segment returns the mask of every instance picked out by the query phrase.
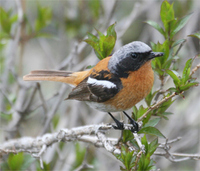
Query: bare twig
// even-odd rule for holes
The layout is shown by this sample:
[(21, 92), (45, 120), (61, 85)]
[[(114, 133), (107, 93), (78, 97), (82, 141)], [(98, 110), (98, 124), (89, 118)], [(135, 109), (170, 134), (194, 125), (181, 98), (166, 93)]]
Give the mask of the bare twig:
[(41, 131), (40, 135), (44, 134), (48, 129), (52, 119), (53, 119), (53, 117), (55, 114), (58, 108), (61, 103), (62, 99), (63, 100), (67, 87), (64, 83), (61, 87), (60, 92), (59, 90), (58, 100), (56, 100), (52, 107), (51, 111), (50, 109), (49, 112), (47, 114), (47, 118), (42, 131)]
[(142, 144), (140, 139), (137, 133), (133, 133), (134, 137), (134, 138), (136, 141), (138, 145), (139, 146), (142, 153), (145, 153), (145, 146)]
[(184, 44), (185, 44), (186, 40), (184, 40), (179, 46), (177, 50), (178, 51), (176, 51), (174, 56), (178, 55), (179, 52)]
[[(170, 140), (166, 139), (165, 143), (162, 143), (157, 147), (160, 148), (166, 152), (154, 152), (154, 156), (155, 155), (163, 156), (173, 162), (179, 162), (192, 159), (196, 160), (200, 160), (200, 154), (193, 154), (177, 153), (173, 153), (169, 152), (169, 151), (171, 147), (168, 145), (176, 142), (177, 142), (181, 140), (181, 137), (178, 137), (172, 140)], [(178, 157), (180, 158), (175, 158)]]
[(42, 102), (42, 106), (44, 110), (45, 118), (46, 116), (46, 114), (48, 110), (47, 107), (46, 100), (45, 102), (44, 97), (42, 93), (41, 88), (39, 83), (37, 83), (37, 87), (39, 92), (39, 96), (40, 96)]
[(43, 144), (41, 149), (39, 153), (37, 154), (32, 154), (33, 157), (38, 158), (39, 158), (40, 164), (40, 166), (43, 170), (44, 168), (43, 163), (41, 155), (46, 151), (47, 147), (47, 145), (45, 144)]
[(192, 71), (190, 75), (191, 77), (200, 67), (200, 62), (197, 66), (196, 64), (196, 67), (192, 69)]
[[(0, 148), (1, 152), (7, 153), (12, 152), (18, 152), (22, 150), (25, 151), (30, 150), (29, 152), (35, 153), (36, 151), (38, 154), (34, 156), (38, 157), (42, 155), (41, 154), (45, 151), (47, 147), (57, 142), (64, 141), (68, 141), (81, 140), (89, 142), (94, 143), (96, 144), (98, 141), (105, 145), (105, 141), (114, 141), (115, 144), (117, 141), (117, 139), (106, 139), (108, 140), (103, 139), (102, 135), (99, 134), (100, 139), (96, 139), (94, 135), (100, 131), (105, 130), (103, 131), (112, 129), (112, 125), (103, 124), (99, 124), (101, 125), (90, 125), (68, 129), (63, 129), (58, 132), (57, 132), (50, 134), (46, 134), (41, 137), (33, 138), (29, 137), (25, 137), (17, 139), (13, 139), (6, 142), (0, 145)], [(85, 135), (92, 136), (88, 138), (83, 136), (85, 136)], [(46, 145), (45, 149), (44, 145)]]
[[(58, 132), (57, 132), (50, 134), (46, 134), (40, 137), (34, 138), (29, 137), (25, 137), (17, 139), (13, 139), (6, 142), (0, 145), (0, 150), (5, 153), (13, 152), (17, 152), (22, 150), (24, 151), (29, 150), (33, 150), (33, 153), (37, 152), (39, 154), (36, 156), (40, 156), (44, 151), (45, 150), (41, 150), (44, 144), (46, 147), (50, 146), (55, 143), (57, 142), (64, 141), (73, 141), (77, 140), (85, 142), (94, 144), (96, 146), (103, 147), (110, 152), (119, 153), (120, 151), (115, 148), (114, 145), (116, 145), (119, 139), (115, 138), (108, 138), (100, 131), (107, 131), (111, 129), (113, 129), (112, 125), (106, 124), (101, 124), (99, 125), (88, 125), (80, 127), (76, 127), (71, 129), (62, 129)], [(129, 131), (131, 125), (129, 124), (125, 124), (125, 126)]]
[(134, 170), (137, 171), (137, 164), (143, 152), (141, 150), (137, 155), (136, 162), (135, 163)]
[[(10, 140), (0, 145), (0, 155), (11, 153), (26, 152), (32, 154), (34, 158), (35, 157), (40, 159), (41, 166), (42, 168), (42, 160), (41, 155), (45, 152), (47, 148), (55, 143), (57, 143), (61, 141), (67, 142), (68, 141), (80, 141), (90, 143), (96, 146), (97, 147), (101, 147), (105, 148), (108, 152), (116, 154), (120, 154), (121, 150), (116, 146), (118, 143), (118, 139), (116, 138), (110, 138), (105, 136), (103, 132), (112, 129), (112, 125), (103, 124), (99, 124), (101, 125), (88, 125), (80, 127), (78, 127), (70, 129), (63, 129), (58, 132), (57, 132), (50, 134), (46, 134), (41, 137), (33, 138), (29, 137), (25, 137), (17, 139)], [(198, 154), (171, 153), (169, 151), (169, 144), (176, 142), (180, 140), (180, 137), (170, 141), (166, 140), (165, 144), (160, 144), (159, 147), (160, 148), (166, 151), (164, 152), (156, 152), (153, 154), (163, 156), (170, 160), (174, 162), (178, 162), (191, 159), (196, 160), (200, 160), (200, 155)], [(140, 144), (141, 148), (140, 152), (137, 155), (137, 159), (138, 161), (141, 155), (144, 151), (140, 142), (136, 141)], [(183, 157), (181, 158), (174, 158), (176, 157)], [(134, 134), (135, 138), (136, 137), (138, 136)], [(126, 126), (128, 126), (127, 123)], [(136, 164), (137, 166), (137, 161)]]
[[(171, 161), (174, 162), (181, 162), (187, 160), (193, 159), (194, 160), (200, 160), (200, 154), (193, 154), (179, 153), (159, 152), (155, 152), (154, 155), (164, 156), (165, 157)], [(183, 157), (181, 158), (174, 158), (176, 157)], [(170, 153), (170, 157), (169, 155)]]

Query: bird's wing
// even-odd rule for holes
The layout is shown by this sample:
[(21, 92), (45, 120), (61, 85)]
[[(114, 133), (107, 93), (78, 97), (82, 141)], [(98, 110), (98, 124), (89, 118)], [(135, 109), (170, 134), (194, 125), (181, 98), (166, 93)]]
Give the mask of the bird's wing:
[(67, 99), (74, 99), (82, 101), (83, 101), (104, 102), (115, 96), (118, 93), (122, 87), (121, 81), (116, 78), (112, 77), (105, 77), (105, 73), (103, 77), (102, 78), (99, 74), (97, 75), (91, 75), (85, 79), (79, 84), (75, 87), (69, 95)]

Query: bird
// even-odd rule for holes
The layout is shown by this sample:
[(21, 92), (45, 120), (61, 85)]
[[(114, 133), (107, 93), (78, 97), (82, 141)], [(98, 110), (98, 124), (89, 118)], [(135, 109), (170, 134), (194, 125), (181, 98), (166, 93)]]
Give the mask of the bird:
[(151, 60), (154, 58), (163, 56), (165, 54), (162, 52), (153, 52), (151, 48), (146, 44), (140, 41), (134, 41), (123, 46), (111, 55), (99, 61), (94, 67), (89, 70), (74, 72), (69, 71), (43, 70), (32, 70), (29, 74), (24, 76), (22, 80), (29, 81), (39, 81), (43, 80), (61, 82), (69, 84), (74, 87), (65, 100), (73, 99), (81, 101), (85, 101), (88, 105), (96, 109), (101, 111), (106, 112), (110, 115), (116, 124), (117, 126), (113, 125), (114, 129), (124, 130), (124, 124), (115, 118), (111, 113), (121, 111), (127, 116), (132, 126), (131, 132), (138, 132), (138, 123), (125, 112), (125, 110), (129, 109), (135, 105), (147, 96), (150, 92), (152, 88), (154, 80), (154, 73), (151, 64)]

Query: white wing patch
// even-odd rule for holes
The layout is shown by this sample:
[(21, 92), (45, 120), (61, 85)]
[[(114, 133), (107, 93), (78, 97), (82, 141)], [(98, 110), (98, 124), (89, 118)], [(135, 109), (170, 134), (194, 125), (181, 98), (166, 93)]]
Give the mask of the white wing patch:
[(87, 81), (88, 84), (92, 84), (102, 86), (108, 88), (114, 88), (117, 86), (115, 84), (109, 81), (105, 80), (99, 80), (89, 77)]

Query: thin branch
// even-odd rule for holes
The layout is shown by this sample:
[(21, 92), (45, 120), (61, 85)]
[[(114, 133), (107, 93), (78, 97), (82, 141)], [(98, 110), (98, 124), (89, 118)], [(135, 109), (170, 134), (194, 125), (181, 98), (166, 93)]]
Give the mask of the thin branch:
[[(172, 140), (165, 139), (167, 140), (165, 142), (160, 144), (158, 147), (159, 148), (160, 148), (166, 152), (154, 152), (154, 156), (155, 155), (163, 156), (172, 162), (181, 162), (187, 160), (193, 159), (194, 160), (200, 160), (200, 154), (194, 154), (178, 153), (172, 153), (169, 151), (171, 147), (168, 145), (176, 142), (177, 142), (181, 140), (181, 137), (178, 137)], [(175, 158), (178, 157), (180, 158)]]
[[(115, 149), (117, 148), (113, 146), (118, 143), (118, 139), (116, 138), (108, 138), (101, 132), (103, 131), (107, 131), (114, 128), (109, 124), (100, 124), (98, 125), (88, 125), (74, 128), (70, 129), (62, 129), (58, 132), (57, 132), (50, 134), (50, 133), (43, 135), (44, 136), (34, 138), (30, 137), (24, 137), (17, 139), (12, 139), (8, 141), (7, 141), (0, 145), (0, 152), (8, 153), (11, 152), (17, 152), (22, 150), (24, 151), (31, 150), (28, 152), (37, 153), (39, 154), (35, 156), (40, 156), (44, 151), (45, 150), (41, 150), (44, 144), (48, 147), (52, 145), (57, 142), (64, 141), (64, 142), (69, 141), (74, 141), (76, 140), (94, 144), (95, 146), (104, 147), (110, 152), (119, 153), (120, 151)], [(130, 124), (125, 124), (125, 126), (128, 130), (132, 129)], [(96, 136), (93, 135), (98, 135)]]
[(200, 63), (194, 68), (193, 69), (190, 75), (191, 77), (200, 67)]
[(38, 158), (39, 158), (40, 164), (40, 166), (43, 170), (44, 168), (43, 163), (41, 155), (46, 151), (47, 147), (46, 143), (45, 145), (44, 143), (39, 153), (37, 154), (32, 154), (33, 157)]
[(115, 147), (108, 141), (106, 136), (101, 132), (97, 132), (97, 136), (100, 142), (102, 142), (105, 149), (109, 152), (116, 154), (120, 154), (122, 152), (118, 149), (115, 148), (117, 147)]
[[(29, 110), (28, 108), (28, 113), (31, 113), (38, 109), (39, 107), (43, 106), (43, 102), (40, 103), (38, 104), (39, 103), (35, 104), (32, 108), (31, 106)], [(55, 93), (55, 94), (50, 97), (51, 98), (46, 99), (46, 103), (47, 102), (51, 100), (57, 96), (58, 96), (58, 93)]]
[(146, 117), (152, 110), (156, 109), (163, 103), (167, 101), (177, 95), (179, 94), (176, 93), (175, 93), (171, 94), (171, 95), (164, 98), (157, 103), (149, 107), (147, 111), (137, 120), (138, 122), (143, 120), (145, 117), (146, 119)]
[(137, 155), (136, 162), (135, 163), (134, 170), (137, 171), (137, 164), (143, 152), (141, 150)]
[(58, 98), (53, 105), (51, 109), (47, 114), (47, 118), (42, 131), (41, 131), (40, 135), (44, 134), (48, 129), (50, 125), (51, 121), (53, 118), (53, 117), (55, 114), (58, 108), (61, 103), (62, 99), (63, 100), (67, 87), (64, 83), (61, 87), (60, 91), (59, 92)]
[[(170, 160), (170, 161), (175, 162), (181, 162), (187, 160), (193, 159), (196, 160), (200, 160), (200, 154), (194, 154), (178, 153), (170, 153), (170, 157), (168, 154), (169, 153), (163, 152), (155, 152), (154, 155), (163, 156)], [(174, 158), (176, 157), (182, 157), (180, 158)]]
[(42, 93), (41, 88), (39, 83), (37, 81), (37, 86), (40, 98), (42, 102), (42, 106), (44, 110), (45, 118), (46, 116), (47, 111), (48, 111), (46, 102)]
[(142, 144), (140, 139), (137, 133), (133, 133), (134, 137), (134, 139), (135, 139), (137, 143), (140, 148), (140, 150), (143, 152), (141, 153), (145, 153), (145, 146)]
[(174, 56), (178, 55), (179, 52), (184, 44), (185, 44), (186, 40), (186, 38), (179, 46)]
[(157, 147), (160, 148), (164, 148), (166, 145), (167, 143), (168, 145), (179, 141), (183, 138), (182, 137), (178, 137), (172, 140), (170, 140), (166, 139), (165, 143), (159, 143), (161, 144)]
[[(17, 139), (13, 139), (3, 143), (0, 147), (0, 155), (12, 153), (25, 152), (32, 154), (32, 157), (39, 158), (41, 166), (42, 168), (42, 156), (49, 147), (56, 143), (61, 141), (65, 142), (72, 141), (80, 141), (90, 143), (97, 147), (101, 147), (105, 148), (108, 152), (116, 154), (122, 153), (117, 144), (119, 139), (115, 138), (106, 137), (104, 133), (106, 131), (113, 129), (112, 125), (106, 124), (101, 124), (99, 125), (88, 125), (80, 127), (69, 129), (62, 129), (58, 132), (50, 134), (46, 134), (41, 137), (32, 138), (30, 137), (25, 137)], [(200, 154), (195, 154), (173, 153), (169, 153), (169, 144), (179, 141), (180, 137), (169, 141), (168, 140), (164, 143), (158, 147), (166, 151), (164, 152), (154, 152), (155, 155), (163, 156), (173, 162), (178, 162), (187, 160), (191, 159), (196, 160), (200, 160)], [(137, 156), (136, 161), (137, 159), (136, 166), (143, 151), (141, 149)], [(129, 127), (129, 124), (125, 124), (126, 127)]]
[(1, 93), (2, 93), (7, 100), (12, 107), (13, 105), (13, 103), (12, 102), (4, 91), (4, 90), (0, 88)]

